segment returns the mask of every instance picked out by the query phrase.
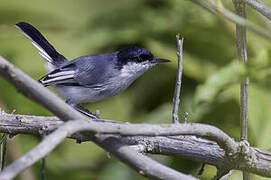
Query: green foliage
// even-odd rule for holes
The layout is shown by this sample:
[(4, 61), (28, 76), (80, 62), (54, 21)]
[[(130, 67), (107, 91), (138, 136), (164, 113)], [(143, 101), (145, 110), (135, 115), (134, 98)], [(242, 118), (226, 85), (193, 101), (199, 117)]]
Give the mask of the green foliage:
[(229, 65), (225, 66), (207, 78), (207, 80), (203, 84), (198, 86), (195, 95), (194, 100), (195, 106), (199, 105), (201, 103), (210, 103), (214, 101), (217, 96), (218, 95), (224, 90), (231, 85), (238, 82), (242, 76), (242, 71), (244, 71), (244, 67), (236, 60), (233, 60)]
[[(249, 64), (245, 67), (240, 65), (237, 61), (234, 32), (234, 26), (222, 18), (217, 17), (189, 1), (171, 0), (166, 1), (160, 0), (122, 0), (114, 1), (104, 0), (80, 1), (64, 0), (52, 1), (54, 0), (40, 1), (31, 0), (23, 1), (14, 1), (2, 0), (0, 8), (0, 55), (8, 59), (35, 79), (39, 79), (45, 72), (42, 61), (36, 50), (31, 44), (13, 25), (20, 21), (26, 21), (38, 27), (58, 51), (71, 60), (81, 55), (111, 52), (135, 44), (151, 50), (156, 56), (171, 59), (173, 63), (156, 66), (141, 77), (124, 92), (112, 98), (99, 102), (85, 105), (93, 111), (100, 109), (102, 118), (134, 122), (167, 123), (171, 122), (172, 99), (174, 90), (177, 63), (175, 35), (179, 32), (184, 39), (184, 70), (181, 94), (180, 119), (183, 119), (184, 112), (189, 112), (189, 122), (201, 122), (215, 125), (223, 130), (233, 137), (239, 140), (239, 83), (243, 75), (250, 75), (249, 102), (249, 137), (251, 144), (270, 149), (270, 139), (269, 130), (271, 126), (270, 116), (271, 98), (270, 94), (271, 86), (270, 54), (271, 50), (270, 42), (248, 31)], [(145, 179), (124, 165), (113, 158), (108, 158), (108, 154), (92, 143), (77, 144), (71, 140), (67, 140), (47, 157), (47, 179)], [(51, 115), (48, 111), (39, 105), (24, 97), (2, 78), (0, 78), (0, 107), (9, 112), (15, 111), (20, 114)], [(174, 168), (182, 170), (195, 175), (199, 169), (199, 164), (176, 157), (171, 157), (167, 160), (162, 162)], [(37, 138), (20, 134), (17, 142), (24, 153), (37, 143)], [(199, 178), (210, 179), (215, 173), (215, 168), (207, 165), (205, 173)], [(261, 25), (265, 25), (263, 19), (255, 13), (249, 13), (249, 18)], [(35, 177), (40, 178), (39, 163), (33, 167)], [(230, 179), (239, 179), (241, 174), (236, 171)], [(227, 0), (224, 5), (228, 8), (233, 8)], [(252, 179), (259, 179), (256, 175)]]

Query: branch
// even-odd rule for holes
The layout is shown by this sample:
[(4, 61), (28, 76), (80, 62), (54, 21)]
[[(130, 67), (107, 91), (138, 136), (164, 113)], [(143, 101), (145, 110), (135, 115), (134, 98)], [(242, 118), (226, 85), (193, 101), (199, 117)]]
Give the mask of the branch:
[[(222, 131), (216, 127), (204, 124), (195, 123), (181, 124), (163, 124), (159, 125), (151, 124), (136, 124), (126, 123), (107, 121), (80, 121), (80, 122), (88, 132), (102, 134), (112, 134), (130, 136), (167, 136), (188, 135), (192, 135), (205, 138), (217, 142), (226, 152), (231, 153), (236, 152), (238, 144), (230, 137)], [(62, 124), (58, 121), (54, 121), (54, 118), (48, 120), (44, 126), (40, 127), (40, 124), (36, 124), (39, 126), (34, 126), (35, 121), (31, 122), (33, 116), (16, 116), (15, 121), (12, 117), (9, 121), (5, 120), (12, 115), (3, 114), (0, 118), (0, 131), (15, 134), (20, 133), (24, 133), (27, 127), (32, 126), (32, 127), (29, 133), (35, 133), (39, 132), (47, 133), (53, 130), (55, 127), (55, 122), (57, 126)], [(20, 125), (18, 128), (18, 121), (19, 120)], [(45, 118), (44, 116), (39, 118)], [(73, 121), (78, 121), (77, 119)], [(48, 132), (43, 132), (47, 130)], [(11, 125), (8, 123), (12, 123)], [(28, 119), (26, 118), (31, 117)]]
[[(237, 143), (230, 137), (222, 131), (216, 127), (204, 124), (195, 123), (183, 124), (163, 124), (159, 125), (145, 124), (118, 123), (118, 122), (114, 123), (105, 121), (104, 122), (94, 121), (83, 121), (81, 122), (89, 132), (103, 134), (113, 134), (129, 136), (165, 136), (188, 135), (192, 135), (205, 138), (216, 142), (227, 152), (231, 153), (236, 151), (237, 147)], [(27, 117), (15, 117), (20, 120), (21, 126), (17, 127), (13, 124), (15, 123), (19, 123), (15, 121), (11, 122), (10, 121), (7, 123), (14, 123), (11, 125), (5, 123), (6, 116), (2, 115), (0, 118), (0, 131), (15, 134), (19, 133), (23, 133), (23, 128), (22, 123), (29, 120), (24, 119)], [(33, 129), (35, 132), (39, 131), (43, 131), (46, 129), (50, 131), (53, 127), (49, 119), (49, 123), (40, 129), (40, 126), (32, 128), (30, 133), (33, 133)], [(23, 126), (26, 128), (33, 125), (32, 121), (31, 125), (27, 123)]]
[(241, 0), (256, 10), (264, 16), (268, 18), (270, 21), (271, 19), (271, 9), (269, 8), (259, 0)]
[[(248, 112), (248, 93), (249, 79), (250, 78), (246, 77), (241, 81), (240, 88), (240, 125), (241, 131), (240, 136), (241, 134), (241, 140), (243, 140), (247, 141), (248, 139), (248, 120), (247, 116)], [(238, 55), (238, 58), (241, 63), (246, 63), (247, 61), (247, 47), (246, 32), (246, 28), (247, 27), (236, 24), (236, 43)], [(246, 19), (246, 6), (244, 2), (240, 0), (233, 0), (233, 3), (235, 8), (236, 14)], [(243, 180), (250, 180), (249, 173), (248, 173), (244, 171), (243, 172)]]
[[(89, 132), (100, 130), (98, 134), (95, 137), (96, 141), (95, 142), (106, 149), (107, 149), (121, 160), (129, 165), (138, 171), (142, 175), (153, 178), (160, 179), (179, 179), (192, 180), (196, 179), (187, 175), (182, 174), (155, 161), (140, 153), (145, 150), (139, 146), (128, 146), (120, 143), (104, 136), (98, 135), (103, 133), (102, 126), (98, 127), (91, 123), (84, 120), (72, 120), (74, 121), (69, 121), (60, 126), (59, 128), (47, 136), (35, 147), (30, 151), (7, 167), (2, 171), (0, 175), (0, 179), (6, 180), (14, 178), (19, 173), (23, 170), (30, 166), (40, 159), (48, 154), (60, 143), (68, 136), (77, 132), (89, 130)], [(109, 129), (105, 131), (113, 131), (117, 132), (117, 130)]]
[(180, 98), (181, 84), (182, 75), (183, 67), (183, 62), (182, 58), (183, 54), (183, 38), (180, 39), (180, 35), (178, 35), (176, 36), (177, 44), (177, 50), (178, 62), (177, 75), (175, 88), (173, 102), (173, 108), (172, 117), (173, 123), (178, 123), (179, 121), (178, 115), (179, 107)]
[[(122, 144), (132, 145), (137, 144), (145, 144), (146, 148), (146, 152), (157, 154), (178, 155), (184, 156), (188, 158), (193, 159), (200, 162), (206, 162), (206, 163), (221, 167), (226, 160), (225, 152), (214, 142), (198, 138), (194, 136), (172, 136), (167, 137), (155, 136), (156, 137), (148, 136), (123, 136), (123, 137), (116, 135), (107, 135), (107, 137), (113, 137), (119, 141)], [(62, 125), (64, 122), (55, 117), (49, 116), (31, 116), (27, 115), (5, 114), (0, 115), (0, 132), (7, 132), (15, 134), (29, 134), (40, 135), (47, 134), (51, 133), (54, 129)], [(68, 137), (75, 139), (80, 142), (87, 141), (93, 141), (95, 138), (94, 134), (80, 134), (76, 133)]]
[[(101, 133), (77, 133), (70, 136), (78, 141), (93, 141), (105, 148), (110, 152), (115, 155), (114, 148), (112, 150), (110, 143), (112, 141), (117, 142), (121, 145), (129, 146), (140, 145), (145, 147), (144, 152), (155, 154), (176, 155), (188, 158), (200, 162), (213, 165), (224, 171), (232, 169), (241, 170), (245, 170), (266, 177), (271, 177), (271, 172), (270, 168), (271, 164), (271, 153), (267, 150), (247, 146), (247, 144), (242, 142), (237, 144), (237, 152), (228, 154), (215, 143), (214, 142), (201, 139), (194, 136), (120, 136), (116, 134), (114, 135), (109, 134), (105, 135)], [(21, 133), (26, 133), (42, 135), (42, 134), (50, 132), (56, 128), (61, 126), (64, 122), (59, 120), (55, 117), (30, 116), (9, 114), (2, 114), (0, 117), (0, 132), (12, 132), (13, 130), (18, 131)], [(103, 122), (104, 128), (108, 124), (117, 124), (110, 122)], [(119, 123), (123, 125), (127, 123)], [(186, 124), (178, 124), (182, 126)], [(106, 143), (109, 147), (105, 147)], [(86, 124), (90, 123), (84, 121)], [(89, 128), (85, 125), (86, 128)]]
[(142, 152), (145, 152), (145, 146), (141, 145), (129, 145), (131, 146), (126, 145), (120, 146), (120, 144), (117, 138), (115, 138), (98, 135), (100, 139), (95, 143), (99, 143), (100, 146), (111, 150), (110, 152), (116, 156), (131, 167), (137, 170), (141, 175), (149, 177), (155, 179), (161, 179), (165, 180), (167, 179), (174, 180), (178, 180), (182, 179), (187, 180), (194, 180), (197, 179), (189, 175), (185, 175), (178, 172), (153, 160), (150, 158), (142, 154)]

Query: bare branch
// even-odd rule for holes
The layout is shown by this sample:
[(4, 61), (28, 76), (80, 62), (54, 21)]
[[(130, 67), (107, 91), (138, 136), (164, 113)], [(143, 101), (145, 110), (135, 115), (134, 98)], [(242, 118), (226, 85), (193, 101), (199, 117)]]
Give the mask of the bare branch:
[(270, 21), (271, 19), (271, 9), (266, 6), (266, 5), (259, 0), (241, 0), (256, 10), (264, 16), (268, 18)]
[(187, 180), (192, 180), (197, 179), (189, 175), (182, 174), (172, 169), (161, 164), (142, 154), (145, 150), (145, 146), (141, 145), (132, 145), (128, 146), (126, 145), (120, 146), (118, 139), (115, 139), (109, 138), (105, 136), (100, 136), (99, 140), (95, 142), (97, 143), (98, 142), (101, 146), (107, 149), (110, 148), (111, 150), (110, 152), (114, 154), (120, 159), (127, 164), (138, 171), (141, 175), (156, 179), (166, 180), (167, 179), (178, 180), (182, 179)]
[[(217, 166), (222, 166), (226, 159), (225, 152), (214, 142), (194, 137), (195, 136), (183, 136), (165, 137), (157, 136), (153, 137), (149, 136), (145, 137), (139, 136), (128, 136), (122, 137), (113, 135), (110, 137), (115, 137), (118, 141), (118, 142), (130, 145), (131, 144), (146, 144), (146, 148), (147, 152), (156, 154), (156, 153), (160, 154), (180, 155), (201, 162), (205, 162)], [(19, 133), (41, 135), (45, 133), (50, 133), (56, 128), (65, 122), (60, 120), (55, 117), (47, 116), (49, 117), (39, 116), (18, 115), (14, 114), (2, 114), (0, 117), (0, 132)], [(83, 141), (94, 141), (94, 134), (74, 134), (69, 137), (82, 142)]]
[[(129, 136), (165, 136), (188, 135), (192, 135), (205, 138), (211, 140), (215, 141), (224, 149), (228, 152), (235, 152), (238, 146), (236, 142), (221, 130), (213, 126), (202, 124), (191, 123), (183, 124), (163, 124), (159, 125), (151, 124), (141, 124), (121, 123), (109, 121), (100, 122), (98, 121), (87, 121), (85, 122), (81, 122), (84, 126), (89, 132), (103, 134), (113, 134)], [(8, 126), (5, 121), (6, 118), (3, 114), (0, 118), (0, 131), (7, 132), (15, 134), (22, 133), (23, 124), (22, 124), (25, 120), (27, 124), (25, 126), (33, 126), (33, 123), (29, 124), (27, 122), (26, 117), (17, 117), (21, 123), (18, 128), (13, 124)], [(41, 129), (32, 128), (36, 131), (41, 131), (46, 129), (51, 130), (56, 127), (51, 125), (49, 120), (47, 125)], [(14, 121), (10, 123), (17, 123)], [(51, 122), (54, 123), (54, 121)]]
[[(240, 88), (240, 124), (241, 132), (240, 130), (241, 140), (247, 141), (248, 139), (248, 120), (247, 116), (248, 112), (248, 93), (249, 79), (250, 78), (246, 77), (241, 81)], [(236, 41), (238, 56), (238, 58), (241, 63), (246, 63), (247, 61), (247, 47), (246, 32), (246, 28), (247, 27), (236, 24)], [(236, 14), (246, 19), (247, 14), (246, 13), (246, 7), (245, 3), (241, 0), (233, 0), (233, 3), (235, 8)], [(249, 175), (250, 174), (245, 171), (243, 171), (243, 180), (248, 180), (250, 179)]]
[[(105, 136), (101, 136), (103, 130), (102, 126), (96, 126), (90, 122), (83, 120), (72, 120), (74, 121), (69, 121), (60, 126), (59, 128), (47, 136), (35, 147), (30, 151), (7, 167), (2, 171), (0, 175), (0, 179), (6, 180), (14, 178), (20, 172), (51, 152), (53, 149), (67, 137), (76, 132), (90, 130), (91, 133), (95, 129), (100, 131), (95, 137), (96, 141), (95, 142), (106, 149), (109, 149), (109, 151), (129, 165), (139, 171), (141, 175), (158, 179), (181, 179), (194, 180), (195, 178), (185, 175), (167, 167), (151, 159), (140, 153), (145, 150), (143, 149), (135, 151), (129, 146), (122, 144), (109, 138), (108, 140)], [(94, 128), (91, 126), (94, 125)]]
[(180, 98), (181, 86), (182, 75), (183, 67), (183, 59), (182, 61), (183, 55), (183, 38), (180, 38), (180, 34), (176, 35), (177, 45), (177, 50), (178, 62), (177, 75), (175, 88), (173, 102), (173, 108), (172, 117), (173, 123), (179, 123), (178, 113), (179, 109)]
[[(70, 137), (76, 139), (79, 141), (93, 141), (100, 145), (102, 140), (107, 143), (111, 141), (117, 142), (121, 145), (140, 145), (145, 146), (145, 152), (154, 154), (177, 155), (204, 163), (213, 165), (225, 171), (231, 169), (244, 170), (267, 177), (271, 177), (271, 173), (270, 169), (271, 163), (271, 154), (269, 151), (257, 148), (250, 147), (243, 143), (238, 143), (237, 152), (226, 154), (224, 150), (219, 147), (216, 143), (195, 137), (196, 136), (128, 136), (110, 135), (112, 134), (104, 135), (100, 133), (77, 133)], [(0, 132), (11, 132), (14, 130), (21, 133), (26, 133), (42, 135), (46, 132), (48, 133), (63, 124), (63, 122), (54, 117), (29, 116), (9, 114), (2, 114), (0, 117)], [(107, 126), (107, 124), (116, 124), (118, 123), (106, 122), (101, 126)], [(108, 145), (108, 151), (112, 151)]]

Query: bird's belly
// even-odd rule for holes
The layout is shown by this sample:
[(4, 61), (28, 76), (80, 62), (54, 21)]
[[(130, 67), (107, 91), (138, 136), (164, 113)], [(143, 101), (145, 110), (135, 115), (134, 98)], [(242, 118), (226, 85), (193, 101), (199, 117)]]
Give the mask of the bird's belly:
[(55, 86), (55, 89), (58, 93), (61, 96), (72, 103), (75, 104), (86, 102), (93, 102), (101, 100), (110, 96), (109, 94), (102, 93), (101, 90), (93, 88), (84, 87), (80, 86), (68, 86), (59, 85)]
[(127, 88), (128, 84), (127, 86), (121, 86), (113, 85), (100, 88), (95, 88), (75, 86), (68, 86), (58, 85), (56, 86), (55, 87), (55, 91), (56, 90), (58, 94), (67, 100), (74, 104), (99, 101), (101, 100), (115, 95)]
[(107, 81), (108, 82), (99, 87), (95, 87), (77, 86), (71, 86), (57, 85), (55, 86), (55, 90), (63, 97), (67, 100), (74, 104), (78, 104), (79, 103), (100, 101), (101, 100), (115, 95), (126, 89), (136, 78), (134, 77), (126, 77), (128, 78), (124, 78), (120, 79), (121, 78), (115, 79), (113, 78)]

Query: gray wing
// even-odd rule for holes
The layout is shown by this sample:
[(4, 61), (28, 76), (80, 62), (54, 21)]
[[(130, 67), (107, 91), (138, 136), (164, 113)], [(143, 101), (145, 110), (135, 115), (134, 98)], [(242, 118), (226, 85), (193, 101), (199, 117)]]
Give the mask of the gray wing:
[(75, 71), (76, 73), (76, 68), (74, 64), (68, 64), (56, 69), (53, 71), (49, 73), (40, 79), (39, 82), (45, 86), (58, 85), (63, 84), (61, 85), (70, 84), (77, 83), (74, 79)]
[(108, 74), (108, 68), (111, 66), (107, 66), (111, 63), (112, 59), (112, 55), (111, 54), (107, 54), (103, 55), (104, 54), (100, 55), (96, 55), (86, 56), (80, 57), (53, 71), (48, 74), (40, 79), (40, 81), (44, 86), (57, 85), (65, 85), (93, 87), (98, 87), (103, 85), (103, 83), (104, 79), (108, 79), (110, 75), (110, 71)]

